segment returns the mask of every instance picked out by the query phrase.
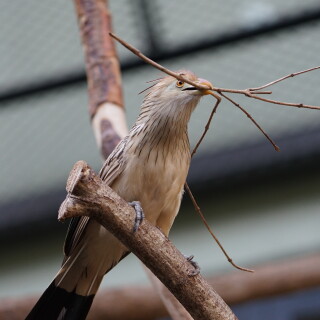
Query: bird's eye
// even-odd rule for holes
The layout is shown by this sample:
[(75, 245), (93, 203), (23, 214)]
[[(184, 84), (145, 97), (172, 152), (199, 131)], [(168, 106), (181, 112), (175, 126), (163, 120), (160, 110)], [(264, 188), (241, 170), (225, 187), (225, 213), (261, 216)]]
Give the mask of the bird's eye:
[(180, 88), (184, 86), (184, 82), (180, 80), (179, 79), (176, 83), (176, 87)]

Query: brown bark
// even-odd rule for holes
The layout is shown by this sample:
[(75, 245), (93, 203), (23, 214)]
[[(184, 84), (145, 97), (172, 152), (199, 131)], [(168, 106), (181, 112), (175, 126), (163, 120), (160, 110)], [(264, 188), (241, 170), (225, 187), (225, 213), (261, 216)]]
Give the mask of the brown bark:
[(111, 16), (106, 0), (74, 0), (83, 47), (85, 57), (88, 86), (89, 106), (89, 113), (92, 120), (92, 124), (96, 139), (102, 155), (105, 160), (119, 142), (127, 133), (122, 94), (120, 66), (114, 43), (108, 33), (112, 31)]
[(85, 55), (88, 84), (89, 102), (90, 114), (92, 118), (95, 114), (99, 105), (105, 102), (110, 102), (123, 107), (121, 83), (119, 63), (114, 44), (110, 39), (109, 32), (112, 32), (111, 21), (111, 15), (106, 4), (106, 0), (74, 0), (79, 26), (81, 33), (82, 42)]
[(172, 319), (173, 320), (190, 320), (194, 319), (191, 316), (183, 306), (175, 297), (162, 283), (150, 270), (145, 267), (145, 269), (150, 281), (152, 284), (155, 292), (157, 292), (167, 311)]
[(61, 206), (59, 212), (59, 219), (62, 220), (76, 216), (87, 215), (97, 220), (135, 254), (168, 288), (187, 310), (194, 319), (211, 320), (236, 319), (234, 314), (221, 298), (204, 279), (201, 275), (192, 276), (193, 267), (160, 230), (153, 226), (145, 219), (136, 234), (132, 232), (135, 216), (134, 210), (98, 177), (84, 161), (78, 161), (70, 173), (67, 184), (68, 196)]
[[(316, 287), (320, 285), (320, 254), (311, 255), (255, 267), (255, 274), (249, 274), (238, 271), (208, 278), (209, 282), (217, 291), (228, 304), (242, 303), (256, 299), (266, 298)], [(168, 314), (158, 295), (152, 287), (135, 286), (137, 287), (129, 287), (104, 290), (99, 292), (93, 303), (92, 311), (89, 313), (88, 320), (101, 320), (105, 319), (122, 320), (151, 320), (167, 316)], [(22, 320), (39, 297), (29, 297), (20, 299), (5, 299), (0, 302), (0, 320)]]

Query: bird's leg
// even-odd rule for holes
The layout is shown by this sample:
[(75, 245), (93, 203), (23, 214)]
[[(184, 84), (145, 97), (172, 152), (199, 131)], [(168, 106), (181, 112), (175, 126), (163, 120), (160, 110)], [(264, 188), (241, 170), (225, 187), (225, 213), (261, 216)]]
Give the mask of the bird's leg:
[(184, 256), (189, 263), (193, 266), (195, 270), (190, 273), (191, 276), (195, 276), (199, 274), (200, 272), (200, 268), (199, 264), (195, 261), (193, 261), (194, 256), (192, 255), (189, 256), (185, 255)]
[(136, 213), (135, 221), (134, 223), (133, 232), (136, 232), (141, 224), (145, 217), (143, 210), (139, 201), (131, 201), (133, 202), (129, 202), (128, 204), (133, 207)]

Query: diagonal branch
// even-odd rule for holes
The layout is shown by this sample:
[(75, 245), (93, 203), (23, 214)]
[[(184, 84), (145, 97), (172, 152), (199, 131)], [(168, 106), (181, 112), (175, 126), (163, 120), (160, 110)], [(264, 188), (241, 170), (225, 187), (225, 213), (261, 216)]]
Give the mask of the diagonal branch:
[[(314, 253), (292, 258), (286, 258), (285, 260), (275, 261), (255, 266), (255, 275), (253, 276), (235, 271), (209, 277), (209, 282), (228, 304), (238, 304), (258, 299), (274, 297), (280, 295), (306, 290), (320, 286), (320, 253)], [(165, 318), (168, 314), (158, 296), (153, 288), (139, 285), (129, 287), (106, 289), (102, 290), (93, 303), (94, 313), (89, 314), (88, 320), (106, 319), (121, 320), (148, 320), (152, 319)], [(0, 300), (0, 319), (7, 319), (10, 314), (10, 320), (19, 320), (24, 319), (26, 315), (38, 297), (32, 296), (17, 298), (7, 298)]]
[(106, 0), (74, 0), (74, 5), (76, 10), (79, 28), (85, 57), (87, 78), (88, 82), (89, 112), (92, 121), (92, 125), (96, 140), (102, 155), (106, 159), (118, 143), (127, 133), (127, 129), (122, 92), (120, 66), (114, 43), (108, 34), (112, 29), (111, 22), (111, 15)]
[(157, 63), (143, 54), (142, 52), (125, 41), (114, 34), (113, 33), (109, 33), (111, 37), (118, 41), (120, 43), (125, 47), (143, 60), (147, 63), (151, 65), (161, 71), (176, 78), (177, 79), (192, 85), (200, 90), (206, 90), (211, 89), (204, 85), (200, 85), (199, 83), (196, 83), (188, 79), (182, 75), (176, 72), (170, 70)]
[(229, 263), (237, 269), (244, 271), (253, 273), (255, 271), (254, 270), (242, 267), (233, 262), (232, 258), (230, 257), (224, 248), (219, 240), (215, 235), (211, 229), (204, 216), (200, 208), (191, 191), (187, 182), (185, 184), (185, 188), (193, 204), (196, 211), (199, 215), (208, 231), (219, 247), (227, 259)]
[(76, 216), (89, 216), (95, 219), (114, 235), (148, 267), (169, 289), (182, 304), (195, 320), (236, 320), (236, 317), (222, 299), (204, 279), (201, 275), (191, 276), (194, 268), (163, 234), (159, 229), (153, 226), (145, 219), (136, 233), (132, 234), (132, 227), (135, 217), (134, 209), (122, 199), (96, 175), (84, 161), (78, 161), (68, 177), (67, 188), (68, 195), (59, 210), (59, 221)]
[(259, 87), (253, 88), (248, 89), (251, 91), (255, 91), (255, 94), (257, 94), (257, 91), (263, 89), (264, 89), (275, 84), (285, 80), (289, 78), (290, 78), (306, 73), (319, 69), (320, 69), (320, 66), (316, 66), (316, 67), (311, 68), (287, 75), (276, 80), (270, 82), (266, 84)]
[(193, 150), (191, 154), (191, 157), (195, 156), (194, 155), (197, 151), (198, 147), (199, 147), (208, 131), (213, 117), (216, 112), (219, 105), (221, 101), (221, 100), (220, 96), (214, 93), (210, 94), (216, 98), (216, 102), (214, 106), (207, 122), (205, 126), (205, 128), (200, 138), (196, 144), (196, 145)]

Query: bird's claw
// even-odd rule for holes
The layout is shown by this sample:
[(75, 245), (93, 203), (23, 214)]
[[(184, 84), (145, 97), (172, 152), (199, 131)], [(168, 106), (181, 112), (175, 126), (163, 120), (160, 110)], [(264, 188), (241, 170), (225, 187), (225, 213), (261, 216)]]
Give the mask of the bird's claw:
[(200, 268), (199, 264), (195, 261), (193, 261), (194, 256), (192, 255), (189, 256), (185, 255), (184, 256), (189, 263), (194, 267), (194, 270), (189, 273), (190, 276), (195, 276), (199, 274), (200, 272)]
[(133, 202), (129, 202), (128, 204), (133, 207), (136, 213), (135, 221), (134, 223), (133, 232), (136, 232), (141, 224), (145, 217), (143, 210), (139, 201), (131, 201)]

